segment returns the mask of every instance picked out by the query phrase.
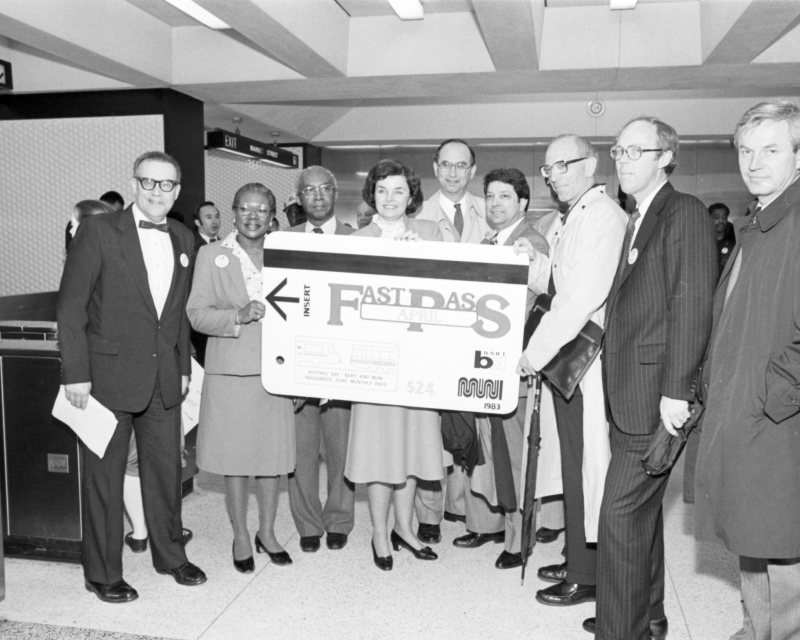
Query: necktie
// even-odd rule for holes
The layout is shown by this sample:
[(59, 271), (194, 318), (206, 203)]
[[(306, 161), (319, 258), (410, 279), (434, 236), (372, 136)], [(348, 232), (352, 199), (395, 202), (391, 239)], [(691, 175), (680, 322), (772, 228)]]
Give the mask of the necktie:
[(138, 224), (139, 228), (146, 229), (153, 229), (168, 233), (168, 227), (167, 223), (156, 224), (145, 220), (141, 220)]
[(460, 236), (463, 231), (463, 215), (461, 209), (461, 204), (455, 204), (454, 225)]
[(316, 227), (312, 230), (313, 233), (318, 234), (322, 234), (324, 233), (320, 228)]
[(491, 245), (497, 245), (498, 243), (498, 233), (495, 233), (495, 234), (489, 241)]
[(630, 214), (626, 230), (626, 234), (625, 234), (622, 257), (626, 261), (631, 247), (631, 243), (635, 229), (636, 221), (641, 217), (639, 211), (638, 207)]

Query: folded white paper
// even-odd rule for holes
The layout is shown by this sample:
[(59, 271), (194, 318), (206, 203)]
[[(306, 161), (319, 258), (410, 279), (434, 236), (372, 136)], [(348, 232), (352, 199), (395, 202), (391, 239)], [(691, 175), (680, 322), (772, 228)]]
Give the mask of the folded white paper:
[(65, 388), (62, 384), (52, 411), (53, 416), (70, 427), (84, 443), (88, 448), (101, 458), (104, 456), (108, 444), (115, 431), (117, 420), (113, 413), (90, 395), (87, 406), (82, 410), (74, 407), (67, 399), (65, 393)]
[(198, 424), (204, 374), (204, 370), (193, 357), (191, 363), (192, 369), (188, 392), (182, 403), (182, 423), (185, 434), (189, 433)]

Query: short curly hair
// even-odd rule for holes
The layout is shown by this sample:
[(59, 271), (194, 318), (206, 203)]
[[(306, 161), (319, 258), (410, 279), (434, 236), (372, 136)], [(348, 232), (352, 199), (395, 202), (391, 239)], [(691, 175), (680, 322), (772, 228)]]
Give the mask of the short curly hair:
[(411, 167), (400, 161), (386, 159), (379, 162), (370, 170), (367, 176), (362, 193), (364, 201), (376, 210), (375, 195), (376, 183), (390, 176), (404, 176), (407, 182), (411, 196), (406, 209), (406, 214), (414, 214), (423, 202), (423, 194), (420, 179)]

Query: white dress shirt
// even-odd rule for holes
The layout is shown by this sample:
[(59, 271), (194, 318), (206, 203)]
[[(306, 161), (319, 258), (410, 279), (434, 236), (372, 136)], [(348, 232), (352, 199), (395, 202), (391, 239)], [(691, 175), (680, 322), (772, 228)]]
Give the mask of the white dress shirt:
[(467, 204), (466, 194), (458, 203), (455, 203), (448, 198), (440, 190), (439, 195), (439, 204), (442, 210), (445, 214), (450, 222), (454, 224), (455, 208), (456, 204), (460, 205), (463, 217), (468, 210), (468, 202)]
[(634, 226), (634, 230), (630, 242), (629, 249), (633, 247), (637, 235), (649, 207), (656, 195), (663, 187), (668, 182), (668, 177), (656, 187), (641, 203), (637, 203), (637, 207), (640, 215), (636, 221)]
[(320, 228), (323, 234), (335, 234), (336, 230), (336, 219), (335, 215), (318, 227), (314, 225), (309, 221), (306, 222), (305, 233), (313, 233), (315, 228)]
[(159, 318), (163, 310), (168, 295), (172, 280), (175, 259), (170, 234), (154, 229), (144, 229), (139, 227), (139, 221), (146, 221), (151, 222), (134, 203), (132, 208), (137, 231), (148, 276), (149, 287)]

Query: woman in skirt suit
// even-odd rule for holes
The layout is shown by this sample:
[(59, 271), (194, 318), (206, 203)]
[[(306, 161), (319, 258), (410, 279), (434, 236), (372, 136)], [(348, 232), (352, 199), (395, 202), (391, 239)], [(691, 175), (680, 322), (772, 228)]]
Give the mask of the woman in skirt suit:
[(198, 252), (193, 283), (187, 306), (188, 315), (194, 330), (208, 335), (197, 447), (197, 462), (200, 469), (225, 476), (225, 493), (234, 531), (233, 564), (242, 573), (255, 571), (247, 524), (249, 476), (255, 476), (260, 525), (255, 537), (256, 551), (267, 553), (275, 565), (291, 564), (291, 559), (275, 537), (274, 524), (278, 502), (280, 477), (295, 470), (294, 414), (291, 400), (268, 393), (261, 384), (261, 319), (266, 311), (261, 276), (264, 238), (275, 213), (275, 197), (267, 187), (257, 182), (242, 186), (235, 194), (232, 208), (235, 230), (221, 241), (203, 246)]
[[(396, 551), (406, 547), (417, 559), (434, 560), (438, 557), (429, 547), (424, 547), (415, 535), (412, 526), (413, 507), (417, 480), (441, 480), (445, 475), (445, 467), (453, 461), (443, 450), (439, 414), (432, 410), (361, 403), (353, 403), (345, 475), (351, 482), (368, 484), (368, 500), (373, 529), (372, 549), (374, 564), (386, 572), (394, 567), (389, 545)], [(385, 159), (370, 170), (363, 191), (364, 200), (377, 211), (370, 224), (353, 233), (352, 237), (360, 236), (388, 241), (442, 241), (441, 233), (434, 222), (412, 220), (406, 214), (415, 212), (422, 203), (423, 198), (419, 179), (411, 168), (400, 162)], [(395, 524), (390, 534), (388, 526), (389, 508), (394, 498)]]

